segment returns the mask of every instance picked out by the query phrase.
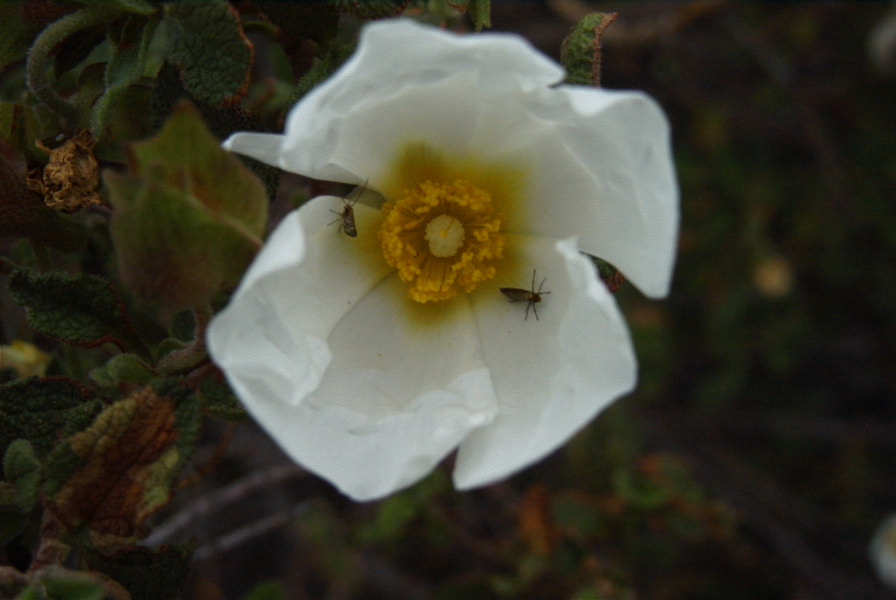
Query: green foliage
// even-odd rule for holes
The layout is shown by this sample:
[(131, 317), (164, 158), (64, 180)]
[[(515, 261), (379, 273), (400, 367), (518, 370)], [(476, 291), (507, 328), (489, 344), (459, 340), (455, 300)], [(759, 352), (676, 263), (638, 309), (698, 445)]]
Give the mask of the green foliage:
[(201, 405), (203, 412), (223, 420), (232, 421), (237, 421), (245, 419), (247, 415), (229, 386), (223, 381), (210, 380), (203, 383), (198, 392)]
[(105, 69), (104, 78), (104, 90), (93, 107), (91, 129), (100, 136), (104, 133), (113, 111), (128, 99), (130, 88), (142, 80), (145, 75), (155, 75), (147, 72), (151, 55), (149, 50), (160, 21), (158, 15), (148, 19), (136, 15), (130, 17), (123, 22), (115, 37), (111, 39), (112, 55)]
[(41, 472), (41, 464), (34, 452), (33, 446), (28, 440), (20, 439), (8, 444), (3, 459), (3, 470), (5, 480), (15, 486), (15, 493), (14, 502), (17, 508), (24, 512), (30, 510), (36, 503)]
[(573, 28), (564, 40), (561, 49), (561, 61), (567, 72), (566, 83), (589, 85), (600, 85), (601, 37), (603, 30), (615, 19), (615, 14), (593, 13), (582, 18)]
[(99, 582), (89, 579), (75, 578), (45, 577), (33, 585), (28, 587), (15, 597), (15, 600), (102, 600), (106, 597), (105, 590)]
[(184, 86), (197, 101), (213, 104), (233, 103), (245, 94), (252, 60), (252, 45), (242, 32), (235, 10), (224, 0), (209, 0), (202, 2), (179, 2), (166, 5), (165, 22), (170, 48), (169, 59), (180, 67)]
[(440, 528), (445, 525), (440, 523), (444, 517), (436, 511), (432, 511), (433, 506), (432, 502), (441, 494), (450, 489), (450, 482), (444, 472), (436, 471), (415, 486), (386, 498), (378, 504), (376, 516), (369, 524), (359, 530), (358, 537), (364, 543), (397, 543), (413, 523), (423, 521), (427, 527), (437, 538), (440, 534)]
[(127, 353), (113, 356), (105, 364), (90, 371), (90, 377), (98, 384), (103, 387), (114, 387), (123, 382), (142, 384), (148, 383), (158, 375), (143, 359), (134, 354)]
[(39, 486), (41, 475), (41, 464), (34, 453), (31, 443), (23, 439), (13, 441), (8, 445), (3, 460), (4, 481), (0, 482), (0, 543), (6, 543), (22, 532), (28, 521), (28, 517), (38, 501)]
[(152, 14), (159, 9), (154, 5), (162, 3), (145, 0), (79, 0), (84, 4), (89, 5), (93, 4), (107, 6), (118, 9), (122, 11), (144, 15)]
[(491, 0), (469, 0), (468, 4), (468, 8), (475, 30), (480, 31), (484, 28), (491, 28)]
[(119, 270), (122, 281), (146, 301), (169, 308), (181, 309), (203, 305), (224, 287), (236, 283), (259, 247), (266, 220), (267, 198), (263, 184), (232, 155), (221, 149), (218, 142), (208, 131), (196, 111), (189, 104), (181, 104), (156, 138), (131, 146), (131, 174), (105, 173), (104, 178), (118, 209), (112, 224), (112, 236), (118, 250)]
[(283, 583), (278, 580), (268, 580), (259, 583), (250, 590), (241, 600), (287, 600), (287, 591)]
[(0, 452), (5, 453), (9, 445), (19, 438), (27, 440), (33, 445), (36, 455), (41, 458), (63, 437), (79, 430), (89, 424), (101, 406), (100, 401), (75, 381), (61, 378), (43, 379), (34, 377), (29, 379), (14, 381), (0, 386)]
[(4, 33), (0, 38), (0, 72), (12, 63), (24, 58), (30, 45), (31, 40), (40, 28), (40, 23), (31, 22), (25, 17), (23, 8), (21, 4), (3, 1), (0, 5), (0, 20), (4, 25)]
[(26, 309), (26, 315), (32, 327), (43, 333), (71, 344), (92, 347), (111, 342), (123, 348), (139, 344), (124, 312), (124, 307), (114, 287), (107, 281), (99, 277), (88, 275), (70, 275), (58, 272), (39, 273), (26, 269), (17, 269), (9, 278), (9, 289), (14, 300)]
[(374, 19), (395, 16), (399, 14), (408, 4), (409, 0), (327, 0), (337, 11), (350, 14), (365, 19)]

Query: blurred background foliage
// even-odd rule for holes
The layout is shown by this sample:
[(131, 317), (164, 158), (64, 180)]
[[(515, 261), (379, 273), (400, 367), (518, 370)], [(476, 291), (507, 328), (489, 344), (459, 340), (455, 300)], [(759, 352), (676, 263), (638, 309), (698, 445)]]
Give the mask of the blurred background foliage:
[[(866, 550), (878, 522), (896, 509), (896, 238), (896, 12), (886, 3), (587, 2), (576, 0), (492, 1), (491, 30), (519, 32), (554, 58), (571, 26), (591, 11), (620, 13), (603, 34), (602, 82), (605, 87), (645, 89), (662, 104), (672, 123), (682, 199), (682, 228), (675, 282), (667, 301), (647, 301), (628, 284), (616, 292), (635, 336), (642, 373), (637, 391), (622, 399), (560, 451), (508, 481), (465, 494), (451, 489), (448, 464), (416, 486), (378, 503), (349, 503), (324, 482), (289, 463), (252, 423), (207, 420), (188, 476), (142, 543), (149, 548), (192, 541), (154, 562), (153, 578), (172, 573), (190, 555), (192, 569), (178, 597), (199, 599), (670, 600), (851, 600), (896, 598), (876, 578)], [(186, 89), (217, 136), (236, 129), (276, 130), (283, 110), (348, 56), (357, 27), (389, 2), (240, 2), (233, 2), (256, 55), (251, 78), (238, 105), (219, 102), (228, 90)], [(160, 62), (153, 83), (123, 72), (121, 96), (161, 114), (174, 106), (164, 88), (190, 86), (190, 79)], [(103, 213), (80, 214), (91, 240), (85, 253), (55, 260), (97, 275), (113, 272)], [(115, 133), (98, 140), (97, 155), (106, 165), (121, 162), (121, 141), (142, 139), (160, 124), (118, 122), (115, 101), (95, 115)], [(326, 184), (256, 169), (277, 197), (271, 208), (272, 221)], [(25, 338), (59, 361), (59, 344), (29, 329), (19, 308), (2, 295), (2, 344)], [(433, 22), (473, 26), (447, 3), (420, 1), (401, 7)], [(23, 85), (23, 66), (13, 60), (0, 81), (4, 101), (17, 100)], [(69, 86), (102, 99), (103, 80), (86, 66)], [(132, 574), (120, 559), (113, 568), (88, 552), (82, 560), (124, 584)], [(25, 244), (4, 237), (2, 251), (19, 263), (40, 261)], [(27, 565), (28, 551), (17, 537), (2, 550), (5, 564)], [(63, 14), (69, 5), (27, 1), (28, 7)], [(210, 414), (240, 416), (225, 397)], [(191, 332), (192, 322), (181, 314), (173, 325)], [(154, 2), (117, 2), (142, 9)], [(127, 586), (134, 598), (155, 597)], [(34, 149), (29, 162), (47, 160)], [(39, 28), (21, 34), (28, 41)]]

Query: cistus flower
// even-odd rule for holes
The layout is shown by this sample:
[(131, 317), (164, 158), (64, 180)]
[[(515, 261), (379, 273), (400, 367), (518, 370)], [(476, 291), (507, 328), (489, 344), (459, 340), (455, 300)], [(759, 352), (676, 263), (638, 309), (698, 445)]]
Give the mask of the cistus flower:
[[(311, 178), (356, 184), (381, 195), (385, 203), (351, 202), (328, 196), (314, 198), (284, 218), (270, 236), (226, 308), (212, 322), (208, 336), (210, 352), (246, 408), (295, 461), (329, 480), (353, 499), (376, 499), (416, 482), (455, 449), (454, 484), (464, 490), (497, 481), (552, 452), (616, 398), (634, 388), (637, 365), (626, 325), (587, 253), (610, 261), (649, 297), (665, 296), (670, 280), (678, 222), (677, 191), (666, 120), (654, 101), (642, 94), (560, 84), (564, 71), (517, 36), (502, 34), (457, 35), (404, 20), (371, 23), (364, 28), (356, 53), (329, 79), (304, 97), (289, 113), (284, 134), (236, 133), (224, 147)], [(356, 237), (345, 236), (333, 222), (345, 214), (352, 205)], [(499, 288), (515, 288), (523, 302), (511, 303)], [(530, 295), (546, 279), (538, 305)]]

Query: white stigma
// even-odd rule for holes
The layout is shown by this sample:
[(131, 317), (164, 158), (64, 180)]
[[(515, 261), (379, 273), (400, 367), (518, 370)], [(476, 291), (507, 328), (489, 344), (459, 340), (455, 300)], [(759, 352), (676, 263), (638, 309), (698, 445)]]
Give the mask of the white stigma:
[(437, 257), (446, 257), (453, 256), (463, 243), (465, 236), (463, 224), (456, 218), (445, 213), (432, 219), (427, 225), (424, 237), (429, 244), (430, 253)]

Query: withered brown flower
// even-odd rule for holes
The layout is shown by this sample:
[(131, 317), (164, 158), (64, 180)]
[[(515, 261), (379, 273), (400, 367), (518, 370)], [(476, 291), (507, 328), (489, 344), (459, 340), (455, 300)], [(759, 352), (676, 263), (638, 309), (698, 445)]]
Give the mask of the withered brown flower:
[(57, 148), (51, 150), (38, 140), (37, 146), (50, 154), (50, 160), (43, 170), (32, 171), (28, 177), (28, 184), (31, 189), (43, 196), (44, 203), (53, 210), (70, 213), (87, 206), (101, 204), (100, 196), (96, 191), (99, 185), (99, 177), (98, 162), (93, 153), (95, 142), (89, 130), (85, 129)]

